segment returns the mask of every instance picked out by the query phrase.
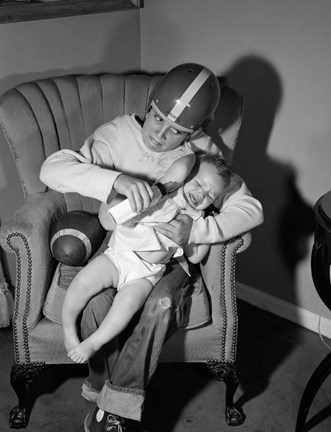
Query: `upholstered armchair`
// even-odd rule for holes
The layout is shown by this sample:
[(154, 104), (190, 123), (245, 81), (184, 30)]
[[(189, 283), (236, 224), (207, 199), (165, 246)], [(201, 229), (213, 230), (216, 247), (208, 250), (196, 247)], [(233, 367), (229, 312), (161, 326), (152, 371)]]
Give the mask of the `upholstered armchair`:
[[(78, 209), (97, 214), (100, 202), (73, 194), (63, 194), (49, 190), (39, 179), (40, 168), (44, 160), (52, 153), (62, 148), (79, 149), (87, 137), (100, 125), (123, 113), (137, 113), (143, 118), (150, 91), (161, 76), (101, 74), (97, 75), (64, 76), (24, 83), (6, 92), (0, 99), (0, 119), (4, 134), (13, 155), (25, 197), (24, 201), (3, 221), (0, 233), (0, 243), (4, 250), (14, 253), (16, 257), (16, 281), (14, 314), (12, 322), (14, 347), (14, 361), (10, 377), (12, 386), (18, 397), (18, 405), (12, 409), (10, 416), (10, 426), (14, 428), (26, 427), (29, 417), (27, 403), (28, 387), (37, 379), (39, 371), (47, 365), (73, 363), (67, 356), (63, 345), (60, 312), (64, 293), (77, 269), (57, 263), (51, 255), (49, 244), (49, 233), (53, 223), (65, 212)], [(187, 302), (185, 324), (166, 344), (161, 355), (161, 362), (195, 362), (206, 363), (216, 378), (226, 383), (226, 420), (229, 425), (240, 425), (245, 417), (242, 411), (234, 405), (234, 394), (238, 386), (240, 377), (236, 361), (238, 319), (237, 315), (235, 270), (237, 254), (247, 248), (250, 242), (250, 233), (246, 234), (222, 243), (212, 245), (209, 255), (200, 266), (202, 277), (196, 277), (194, 293)], [(241, 122), (243, 106), (241, 96), (223, 83), (221, 103), (211, 132), (215, 141), (229, 159), (234, 149)]]

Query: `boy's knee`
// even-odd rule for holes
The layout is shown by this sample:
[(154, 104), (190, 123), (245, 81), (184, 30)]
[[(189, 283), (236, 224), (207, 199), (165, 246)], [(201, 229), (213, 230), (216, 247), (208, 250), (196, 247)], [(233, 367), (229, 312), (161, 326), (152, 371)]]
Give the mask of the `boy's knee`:
[(170, 309), (171, 305), (172, 305), (171, 301), (169, 297), (164, 297), (159, 299), (159, 304), (161, 308)]
[(148, 308), (149, 312), (153, 314), (160, 312), (161, 313), (174, 307), (175, 307), (175, 303), (172, 298), (168, 295), (164, 293), (158, 293), (158, 295), (153, 294), (153, 290), (152, 293), (148, 298), (145, 305), (145, 308)]
[(177, 307), (181, 300), (182, 292), (181, 284), (175, 283), (169, 283), (172, 281), (161, 280), (153, 289), (150, 294), (148, 298), (148, 302), (161, 310), (173, 308), (177, 308)]

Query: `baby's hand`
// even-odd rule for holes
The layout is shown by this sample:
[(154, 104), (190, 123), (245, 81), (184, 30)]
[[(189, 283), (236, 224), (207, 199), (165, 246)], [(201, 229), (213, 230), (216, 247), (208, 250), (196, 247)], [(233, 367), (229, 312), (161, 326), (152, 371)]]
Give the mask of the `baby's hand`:
[(179, 214), (175, 219), (168, 223), (162, 223), (160, 222), (154, 226), (155, 230), (166, 236), (172, 240), (179, 245), (183, 245), (188, 243), (193, 223), (193, 219), (187, 215), (183, 214)]

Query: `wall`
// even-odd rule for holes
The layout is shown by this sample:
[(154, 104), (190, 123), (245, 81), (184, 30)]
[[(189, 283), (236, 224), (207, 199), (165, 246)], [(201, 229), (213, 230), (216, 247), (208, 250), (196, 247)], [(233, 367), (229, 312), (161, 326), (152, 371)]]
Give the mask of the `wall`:
[[(252, 191), (262, 202), (265, 210), (265, 223), (254, 231), (254, 240), (250, 249), (239, 257), (238, 277), (244, 284), (318, 314), (321, 312), (321, 304), (313, 287), (310, 271), (310, 251), (312, 243), (313, 218), (312, 207), (316, 200), (331, 188), (329, 182), (331, 89), (329, 74), (331, 67), (331, 28), (329, 24), (331, 16), (331, 3), (327, 0), (279, 0), (203, 0), (146, 0), (143, 11), (120, 12), (0, 25), (0, 93), (21, 82), (43, 77), (73, 73), (121, 72), (141, 68), (148, 72), (164, 72), (178, 63), (193, 61), (203, 63), (219, 75), (226, 75), (230, 83), (245, 96), (245, 115), (234, 163), (234, 167), (246, 180)], [(23, 199), (13, 161), (3, 137), (0, 131), (0, 221)], [(5, 255), (5, 265), (10, 281), (14, 282), (14, 263), (12, 255)]]
[(327, 0), (230, 0), (167, 0), (147, 0), (141, 16), (142, 70), (164, 72), (177, 64), (190, 61), (205, 64), (217, 74), (226, 76), (229, 83), (242, 93), (245, 99), (245, 116), (235, 157), (234, 168), (244, 177), (253, 193), (263, 203), (265, 214), (265, 223), (254, 231), (253, 243), (250, 249), (239, 257), (238, 275), (240, 281), (263, 292), (317, 314), (321, 313), (321, 303), (313, 287), (310, 270), (310, 254), (313, 238), (314, 221), (312, 208), (317, 199), (330, 189), (331, 75), (331, 25), (331, 3)]
[[(81, 73), (120, 72), (140, 69), (140, 11), (125, 11), (109, 13), (97, 14), (0, 25), (0, 94), (19, 83), (35, 79), (59, 75)], [(23, 196), (13, 160), (1, 131), (0, 132), (0, 221), (4, 219), (15, 206), (22, 201)], [(2, 257), (8, 280), (15, 284), (14, 258), (12, 254), (6, 254)]]

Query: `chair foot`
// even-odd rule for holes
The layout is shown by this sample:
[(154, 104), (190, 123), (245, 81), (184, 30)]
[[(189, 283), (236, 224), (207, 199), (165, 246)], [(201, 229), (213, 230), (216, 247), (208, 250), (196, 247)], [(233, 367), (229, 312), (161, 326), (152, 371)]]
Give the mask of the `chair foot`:
[(9, 427), (15, 429), (25, 428), (28, 424), (30, 411), (29, 413), (27, 394), (28, 392), (28, 388), (36, 379), (40, 370), (44, 367), (44, 363), (30, 363), (28, 364), (13, 364), (11, 371), (10, 377), (10, 381), (13, 388), (18, 397), (18, 405), (11, 410), (9, 418)]
[(29, 416), (26, 408), (20, 408), (18, 405), (11, 410), (9, 418), (9, 427), (14, 429), (18, 429), (27, 427), (29, 419)]
[(227, 406), (226, 409), (226, 421), (229, 426), (238, 426), (243, 424), (246, 418), (245, 414), (241, 408), (237, 408), (234, 406), (231, 407)]
[(211, 360), (206, 363), (209, 369), (215, 378), (219, 381), (224, 381), (226, 385), (226, 421), (229, 426), (238, 426), (244, 423), (246, 417), (243, 411), (240, 407), (235, 406), (233, 399), (234, 399), (234, 395), (239, 385), (240, 379), (240, 374), (237, 365), (229, 362), (225, 363), (217, 360)]

